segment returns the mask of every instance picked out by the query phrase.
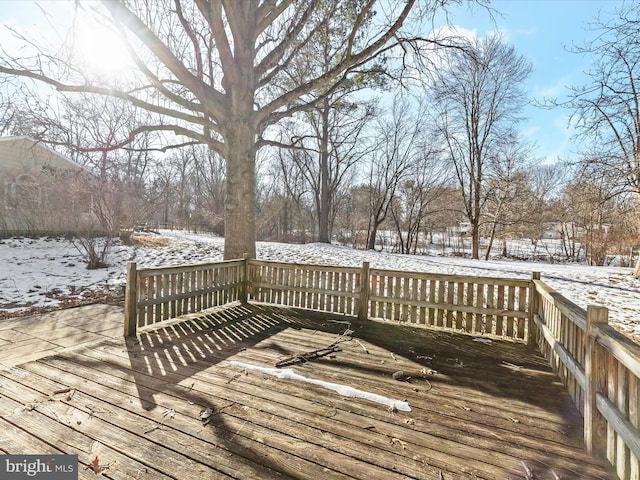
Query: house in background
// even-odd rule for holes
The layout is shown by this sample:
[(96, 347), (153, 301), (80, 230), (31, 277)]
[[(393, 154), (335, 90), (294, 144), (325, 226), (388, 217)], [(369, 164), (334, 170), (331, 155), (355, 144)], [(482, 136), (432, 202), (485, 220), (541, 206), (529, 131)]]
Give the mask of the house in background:
[(29, 137), (0, 137), (0, 236), (22, 235), (64, 234), (77, 232), (80, 228), (93, 221), (91, 210), (91, 174), (81, 166), (43, 144)]

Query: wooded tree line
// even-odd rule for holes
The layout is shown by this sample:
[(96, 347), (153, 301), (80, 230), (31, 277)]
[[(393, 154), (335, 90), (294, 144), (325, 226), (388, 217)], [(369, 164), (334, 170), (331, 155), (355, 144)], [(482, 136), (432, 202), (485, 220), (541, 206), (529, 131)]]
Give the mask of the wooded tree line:
[[(453, 245), (461, 240), (461, 223), (467, 223), (473, 258), (485, 256), (510, 238), (529, 238), (535, 246), (550, 230), (558, 230), (567, 259), (587, 258), (592, 264), (602, 264), (614, 246), (624, 250), (638, 247), (636, 212), (640, 158), (638, 120), (638, 39), (637, 1), (623, 5), (614, 21), (602, 21), (596, 41), (581, 48), (594, 56), (593, 85), (574, 87), (565, 103), (573, 109), (587, 148), (574, 159), (543, 161), (518, 133), (527, 96), (522, 88), (532, 66), (498, 35), (477, 39), (464, 39), (445, 29), (424, 34), (425, 25), (448, 6), (448, 2), (311, 1), (168, 1), (164, 2), (104, 2), (103, 18), (128, 40), (138, 75), (130, 85), (106, 85), (76, 69), (69, 57), (45, 55), (44, 50), (29, 59), (3, 55), (0, 76), (4, 84), (3, 133), (31, 135), (58, 146), (97, 175), (113, 231), (150, 223), (207, 230), (226, 235), (225, 257), (255, 253), (254, 239), (289, 241), (338, 241), (361, 248), (387, 247), (403, 253), (416, 253), (440, 233)], [(29, 79), (73, 95), (45, 97)], [(549, 99), (546, 107), (563, 100)]]
[[(330, 132), (330, 152), (327, 156), (328, 183), (326, 229), (329, 240), (360, 248), (382, 248), (402, 253), (423, 253), (434, 242), (462, 255), (464, 243), (471, 245), (470, 229), (461, 228), (468, 220), (462, 183), (444, 148), (436, 149), (431, 141), (436, 134), (427, 127), (433, 123), (429, 110), (419, 99), (395, 98), (386, 111), (357, 104)], [(504, 161), (486, 165), (478, 227), (480, 256), (488, 258), (490, 253), (516, 257), (519, 253), (507, 251), (506, 240), (526, 238), (536, 247), (545, 236), (556, 235), (562, 245), (562, 254), (569, 261), (587, 260), (597, 265), (606, 263), (606, 254), (628, 253), (637, 243), (636, 203), (632, 196), (613, 195), (616, 185), (604, 177), (593, 176), (563, 163), (536, 163), (526, 145), (513, 145), (505, 154)], [(106, 151), (67, 152), (97, 176), (99, 189), (93, 192), (103, 225), (114, 236), (125, 236), (136, 228), (158, 226), (224, 234), (224, 191), (226, 176), (224, 159), (203, 145), (193, 145), (164, 153), (152, 152), (143, 141), (134, 148)], [(292, 149), (266, 148), (257, 173), (257, 239), (290, 242), (312, 242), (321, 240), (321, 161), (317, 148)], [(41, 128), (53, 129), (54, 124), (28, 118), (28, 110), (12, 132), (20, 135), (41, 136)], [(547, 259), (551, 253), (540, 247), (536, 256)], [(106, 125), (93, 127), (99, 132), (118, 128)], [(62, 126), (56, 137), (64, 139)], [(99, 104), (99, 110), (105, 112), (108, 106)], [(85, 110), (83, 118), (91, 118)]]

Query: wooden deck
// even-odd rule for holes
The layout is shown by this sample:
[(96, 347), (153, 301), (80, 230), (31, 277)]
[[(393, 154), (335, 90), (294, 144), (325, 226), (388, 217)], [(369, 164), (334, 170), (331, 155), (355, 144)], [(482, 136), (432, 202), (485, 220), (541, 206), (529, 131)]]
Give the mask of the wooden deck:
[(98, 343), (107, 339), (121, 336), (123, 332), (122, 320), (123, 314), (123, 308), (113, 305), (95, 304), (53, 311), (46, 313), (8, 319), (0, 319), (0, 369), (24, 363), (80, 346)]
[[(361, 398), (349, 398), (316, 385), (276, 377), (230, 364), (231, 360), (269, 368), (287, 356), (324, 348), (337, 340), (347, 327), (340, 317), (256, 305), (230, 307), (154, 330), (141, 331), (136, 342), (113, 339), (68, 351), (0, 371), (0, 452), (20, 454), (64, 453), (80, 455), (80, 478), (94, 478), (96, 469), (105, 478), (159, 479), (277, 478), (332, 479), (447, 479), (451, 478), (522, 479), (616, 478), (603, 463), (588, 456), (582, 446), (582, 421), (563, 388), (541, 357), (525, 345), (496, 341), (489, 344), (473, 341), (473, 337), (370, 322), (352, 322), (353, 339), (339, 344), (341, 351), (291, 368), (305, 377), (344, 385), (410, 403), (411, 412), (391, 411), (385, 406)], [(199, 418), (202, 410), (211, 408), (213, 413), (207, 422)], [(401, 370), (410, 381), (395, 380), (392, 375)], [(88, 468), (97, 457), (99, 467)]]

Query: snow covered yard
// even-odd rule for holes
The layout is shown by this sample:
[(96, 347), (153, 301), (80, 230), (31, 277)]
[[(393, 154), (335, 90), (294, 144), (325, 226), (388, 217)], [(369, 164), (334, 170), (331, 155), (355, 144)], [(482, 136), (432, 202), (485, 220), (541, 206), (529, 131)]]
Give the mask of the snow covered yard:
[[(102, 295), (104, 289), (121, 294), (124, 287), (127, 261), (136, 261), (139, 267), (159, 266), (217, 261), (223, 258), (223, 238), (165, 230), (158, 235), (146, 234), (138, 246), (114, 245), (108, 258), (109, 268), (97, 270), (87, 270), (81, 254), (68, 240), (53, 238), (32, 239), (18, 238), (0, 240), (0, 317), (19, 314), (35, 308), (54, 307)], [(459, 257), (426, 255), (416, 256), (357, 250), (342, 246), (316, 243), (305, 245), (257, 242), (257, 255), (259, 259), (313, 264), (359, 266), (365, 261), (375, 268), (450, 274), (529, 279), (533, 271), (539, 271), (543, 281), (583, 308), (590, 304), (607, 306), (610, 310), (610, 323), (640, 343), (640, 282), (631, 275), (632, 269), (619, 267), (588, 267), (587, 265), (498, 260), (482, 261)]]

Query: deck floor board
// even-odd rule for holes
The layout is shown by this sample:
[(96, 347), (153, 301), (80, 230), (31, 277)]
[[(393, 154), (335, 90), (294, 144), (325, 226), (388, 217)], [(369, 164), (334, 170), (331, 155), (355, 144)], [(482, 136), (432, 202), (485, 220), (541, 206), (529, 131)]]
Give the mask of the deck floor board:
[[(109, 340), (63, 352), (0, 371), (0, 439), (0, 451), (7, 453), (76, 453), (85, 467), (96, 457), (107, 467), (101, 474), (106, 478), (173, 478), (183, 480), (213, 478), (388, 479), (491, 479), (616, 478), (604, 463), (587, 455), (582, 446), (581, 419), (562, 386), (535, 351), (524, 345), (501, 341), (483, 344), (468, 336), (262, 306), (231, 306), (140, 333), (136, 341)], [(342, 337), (339, 352), (288, 368), (308, 378), (340, 384), (410, 403), (411, 411), (390, 411), (386, 406), (364, 399), (346, 397), (320, 386), (284, 379), (229, 363), (233, 361), (269, 368), (283, 358), (326, 347)], [(200, 411), (210, 407), (214, 413), (206, 424), (200, 419)], [(392, 377), (399, 370), (411, 379), (400, 382)], [(352, 340), (341, 336), (348, 327), (353, 330)], [(96, 475), (81, 468), (81, 479)]]

